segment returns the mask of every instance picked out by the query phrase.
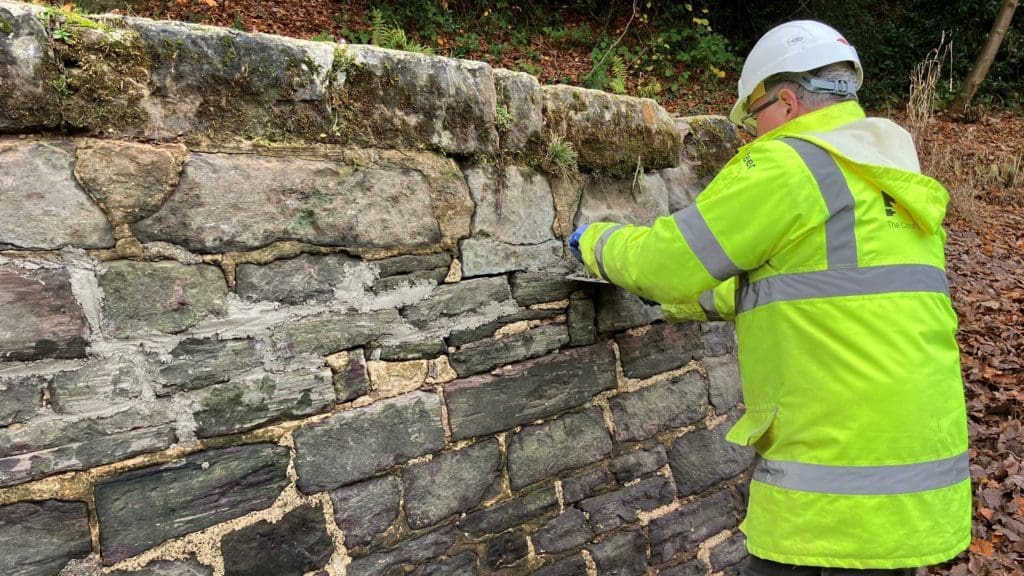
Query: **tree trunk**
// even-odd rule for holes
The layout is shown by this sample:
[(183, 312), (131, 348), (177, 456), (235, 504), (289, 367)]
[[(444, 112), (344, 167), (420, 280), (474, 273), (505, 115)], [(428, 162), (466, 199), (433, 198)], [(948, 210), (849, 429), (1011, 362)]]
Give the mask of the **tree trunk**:
[(955, 114), (965, 114), (978, 88), (987, 75), (993, 61), (1003, 40), (1019, 2), (1019, 0), (1002, 0), (1000, 8), (984, 45), (960, 92), (950, 106), (950, 110)]

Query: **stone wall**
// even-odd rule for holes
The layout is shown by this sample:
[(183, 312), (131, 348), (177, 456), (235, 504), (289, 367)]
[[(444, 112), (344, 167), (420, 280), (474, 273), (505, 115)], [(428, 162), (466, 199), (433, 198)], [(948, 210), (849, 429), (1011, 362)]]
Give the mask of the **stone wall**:
[(0, 0), (0, 509), (0, 573), (6, 575), (439, 575), (734, 574), (745, 552), (737, 526), (751, 454), (725, 443), (723, 435), (740, 408), (733, 333), (725, 324), (665, 324), (659, 310), (611, 286), (566, 280), (572, 266), (563, 242), (577, 224), (605, 217), (641, 223), (687, 204), (737, 146), (737, 135), (721, 117), (673, 118), (654, 102), (564, 86), (540, 86), (533, 77), (472, 62), (130, 18), (85, 19), (32, 5)]

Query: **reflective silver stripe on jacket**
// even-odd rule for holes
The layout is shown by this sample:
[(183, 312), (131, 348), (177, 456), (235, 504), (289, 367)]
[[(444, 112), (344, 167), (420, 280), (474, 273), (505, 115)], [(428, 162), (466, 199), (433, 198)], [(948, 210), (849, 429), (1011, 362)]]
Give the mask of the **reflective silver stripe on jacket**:
[(880, 466), (846, 466), (822, 465), (760, 459), (753, 474), (753, 480), (782, 488), (807, 492), (849, 495), (886, 495), (912, 493), (943, 488), (958, 484), (970, 477), (968, 454), (965, 452), (949, 458), (912, 464)]
[(608, 280), (608, 277), (605, 271), (603, 260), (603, 251), (608, 240), (611, 234), (625, 226), (621, 224), (618, 224), (613, 226), (604, 232), (599, 239), (595, 247), (595, 259), (602, 279)]
[(774, 302), (805, 299), (903, 292), (934, 292), (949, 295), (948, 283), (944, 270), (933, 266), (916, 264), (904, 264), (862, 268), (850, 268), (801, 273), (784, 274), (761, 279), (743, 287), (737, 295), (737, 314)]
[(715, 304), (714, 297), (714, 292), (713, 289), (702, 292), (699, 298), (699, 304), (705, 313), (707, 320), (712, 321), (722, 320), (723, 318), (719, 313)]
[(694, 204), (672, 215), (685, 240), (701, 263), (713, 278), (722, 281), (743, 272), (731, 259), (726, 253)]

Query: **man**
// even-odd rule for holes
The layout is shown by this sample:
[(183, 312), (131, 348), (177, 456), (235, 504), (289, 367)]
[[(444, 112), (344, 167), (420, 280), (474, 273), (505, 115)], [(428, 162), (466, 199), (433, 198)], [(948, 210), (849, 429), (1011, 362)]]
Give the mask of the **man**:
[(661, 303), (667, 319), (735, 319), (746, 412), (727, 434), (731, 442), (755, 447), (759, 458), (752, 477), (747, 515), (742, 526), (751, 556), (745, 575), (913, 574), (913, 568), (949, 560), (970, 543), (971, 495), (967, 455), (967, 426), (953, 313), (944, 268), (944, 218), (948, 195), (940, 184), (922, 174), (910, 134), (887, 119), (866, 118), (855, 97), (864, 75), (855, 49), (834, 29), (815, 21), (793, 21), (770, 30), (758, 41), (745, 62), (731, 119), (758, 137), (742, 148), (688, 208), (643, 227), (598, 222), (579, 228), (570, 239), (570, 247), (593, 273), (644, 298)]

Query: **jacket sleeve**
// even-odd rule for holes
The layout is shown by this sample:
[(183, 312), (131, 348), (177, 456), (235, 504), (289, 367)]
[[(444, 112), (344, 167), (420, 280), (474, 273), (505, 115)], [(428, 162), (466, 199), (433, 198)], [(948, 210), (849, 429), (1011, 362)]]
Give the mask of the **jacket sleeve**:
[(735, 300), (736, 278), (734, 277), (721, 283), (717, 286), (701, 293), (697, 302), (681, 304), (662, 304), (662, 312), (667, 322), (701, 321), (733, 321), (735, 317)]
[(580, 245), (585, 264), (592, 273), (645, 298), (669, 305), (698, 303), (702, 293), (743, 272), (759, 268), (775, 253), (827, 220), (828, 212), (814, 178), (796, 152), (787, 144), (775, 140), (752, 144), (729, 162), (692, 205), (676, 213), (656, 219), (651, 226), (636, 226), (602, 222), (591, 224), (581, 238)]

